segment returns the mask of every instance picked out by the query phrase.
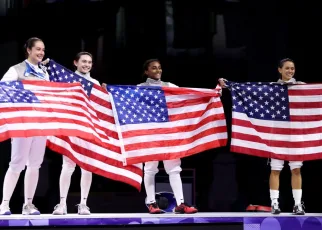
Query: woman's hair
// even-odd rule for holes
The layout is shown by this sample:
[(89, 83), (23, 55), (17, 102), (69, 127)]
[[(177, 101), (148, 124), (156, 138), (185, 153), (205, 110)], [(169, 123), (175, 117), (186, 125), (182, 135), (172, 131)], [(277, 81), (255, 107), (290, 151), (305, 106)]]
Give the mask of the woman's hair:
[(29, 38), (26, 42), (24, 46), (24, 50), (26, 58), (29, 56), (27, 49), (32, 49), (37, 41), (39, 41), (43, 42), (42, 39), (36, 37), (33, 37)]
[(83, 51), (78, 53), (77, 53), (74, 59), (74, 61), (78, 62), (81, 56), (83, 55), (87, 55), (91, 57), (93, 60), (93, 58), (92, 54), (88, 52)]
[(294, 63), (295, 62), (291, 59), (289, 58), (285, 58), (281, 60), (280, 59), (278, 67), (281, 68), (283, 67), (285, 62), (290, 62)]
[(145, 71), (149, 69), (148, 68), (150, 64), (150, 63), (154, 62), (158, 62), (160, 65), (160, 61), (157, 59), (149, 59), (145, 61), (143, 65), (143, 70), (142, 77), (146, 77)]

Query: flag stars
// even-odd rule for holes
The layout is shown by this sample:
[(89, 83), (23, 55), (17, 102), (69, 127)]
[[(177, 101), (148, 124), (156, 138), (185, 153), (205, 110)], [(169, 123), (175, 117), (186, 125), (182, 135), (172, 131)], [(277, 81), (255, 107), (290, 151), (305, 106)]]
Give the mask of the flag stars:
[[(126, 125), (137, 124), (155, 122), (165, 122), (169, 119), (167, 106), (164, 92), (158, 87), (139, 87), (127, 86), (125, 89), (125, 86), (113, 86), (113, 91), (106, 87), (113, 97), (116, 108), (117, 113), (121, 124), (128, 124)], [(126, 108), (126, 114), (130, 114), (131, 111), (131, 116), (127, 117), (119, 112), (124, 110), (122, 107)], [(121, 98), (115, 96), (120, 95), (120, 92), (123, 92)], [(125, 123), (121, 122), (125, 119)]]
[(284, 121), (289, 119), (289, 109), (288, 94), (287, 85), (283, 85), (274, 83), (260, 83), (262, 84), (254, 83), (245, 83), (241, 84), (235, 83), (231, 86), (231, 90), (233, 106), (232, 107), (233, 111), (244, 113), (250, 117), (257, 119), (271, 120), (275, 120)]

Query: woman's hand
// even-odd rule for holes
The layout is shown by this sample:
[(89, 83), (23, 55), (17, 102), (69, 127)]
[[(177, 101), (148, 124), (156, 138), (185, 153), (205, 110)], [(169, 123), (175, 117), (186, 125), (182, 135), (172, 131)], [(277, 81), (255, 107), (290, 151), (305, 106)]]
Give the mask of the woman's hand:
[(102, 83), (102, 87), (106, 92), (107, 90), (107, 84), (106, 83)]
[(50, 59), (48, 58), (40, 63), (43, 65), (47, 65), (49, 63)]
[(218, 81), (221, 87), (223, 88), (227, 88), (227, 86), (225, 82), (227, 81), (227, 80), (223, 78), (219, 78), (221, 79), (218, 79)]

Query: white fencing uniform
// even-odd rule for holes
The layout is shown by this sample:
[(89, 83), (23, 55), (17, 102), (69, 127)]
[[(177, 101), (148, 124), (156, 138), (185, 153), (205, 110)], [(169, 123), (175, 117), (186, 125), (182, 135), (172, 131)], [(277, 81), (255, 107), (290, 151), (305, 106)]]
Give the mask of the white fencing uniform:
[[(11, 160), (9, 164), (9, 168), (4, 179), (2, 205), (8, 205), (19, 177), (21, 171), (27, 166), (24, 185), (25, 189), (25, 204), (32, 205), (32, 200), (34, 196), (38, 181), (39, 175), (39, 169), (43, 161), (44, 155), (45, 153), (47, 137), (45, 136), (35, 136), (37, 137), (17, 138), (12, 138), (11, 145), (12, 145), (11, 154)], [(17, 65), (10, 67), (1, 80), (2, 81), (38, 80), (42, 80), (49, 81), (49, 76), (46, 70), (25, 60)], [(26, 70), (31, 68), (33, 72), (27, 74)]]
[[(272, 170), (281, 171), (283, 169), (284, 165), (284, 160), (274, 159), (272, 158), (270, 163), (271, 167)], [(303, 161), (289, 161), (289, 165), (291, 170), (298, 168), (301, 168), (303, 165)]]
[[(60, 204), (56, 205), (55, 209), (53, 214), (58, 215), (62, 215), (67, 214), (66, 202), (67, 196), (71, 181), (71, 177), (77, 164), (67, 157), (63, 155), (63, 162), (62, 169), (60, 177)], [(86, 215), (90, 214), (89, 209), (86, 204), (87, 200), (92, 181), (92, 173), (88, 171), (81, 168), (81, 199), (78, 211), (78, 213)], [(85, 74), (79, 73), (81, 72), (76, 71), (76, 73), (84, 78), (89, 81), (100, 86), (100, 83), (94, 78), (90, 77), (90, 73)]]
[[(169, 176), (170, 184), (176, 199), (177, 205), (179, 205), (184, 202), (182, 183), (180, 175), (181, 169), (181, 159), (175, 159), (173, 160), (164, 160), (163, 162), (165, 170)], [(144, 162), (144, 183), (147, 195), (146, 204), (155, 203), (155, 176), (158, 171), (158, 167), (159, 161), (152, 161), (150, 162)], [(158, 86), (179, 87), (169, 82), (165, 82), (158, 80), (154, 80), (150, 78), (147, 78), (146, 82), (139, 84), (139, 86)]]

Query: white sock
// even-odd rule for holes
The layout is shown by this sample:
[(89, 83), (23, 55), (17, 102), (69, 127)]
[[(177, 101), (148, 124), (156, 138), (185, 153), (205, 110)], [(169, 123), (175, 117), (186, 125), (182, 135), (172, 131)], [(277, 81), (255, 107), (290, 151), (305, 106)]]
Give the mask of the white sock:
[(12, 196), (13, 192), (15, 188), (20, 175), (20, 173), (15, 172), (10, 169), (10, 166), (7, 171), (4, 179), (3, 190), (3, 198), (1, 206), (2, 205), (9, 205), (10, 200)]
[(85, 204), (86, 205), (87, 198), (88, 196), (92, 181), (92, 173), (84, 170), (82, 168), (81, 183), (81, 204)]
[(65, 205), (66, 205), (66, 202), (67, 196), (71, 181), (71, 176), (74, 170), (72, 170), (67, 167), (62, 167), (62, 171), (61, 172), (59, 184), (60, 184), (60, 204)]
[(27, 167), (26, 174), (25, 172), (24, 188), (25, 204), (32, 204), (33, 199), (34, 197), (38, 182), (39, 174), (39, 169), (37, 168), (33, 168)]
[(179, 173), (174, 173), (176, 174), (170, 174), (169, 177), (170, 184), (174, 194), (178, 206), (182, 203), (184, 203), (183, 192), (183, 190), (181, 178)]
[(301, 204), (302, 193), (302, 189), (294, 189), (292, 190), (294, 201), (295, 201), (295, 205), (297, 205)]
[(270, 190), (270, 194), (271, 202), (272, 205), (277, 203), (278, 205), (279, 191), (280, 190)]
[(148, 204), (156, 202), (155, 199), (155, 175), (144, 174), (144, 184), (147, 196), (146, 203)]

